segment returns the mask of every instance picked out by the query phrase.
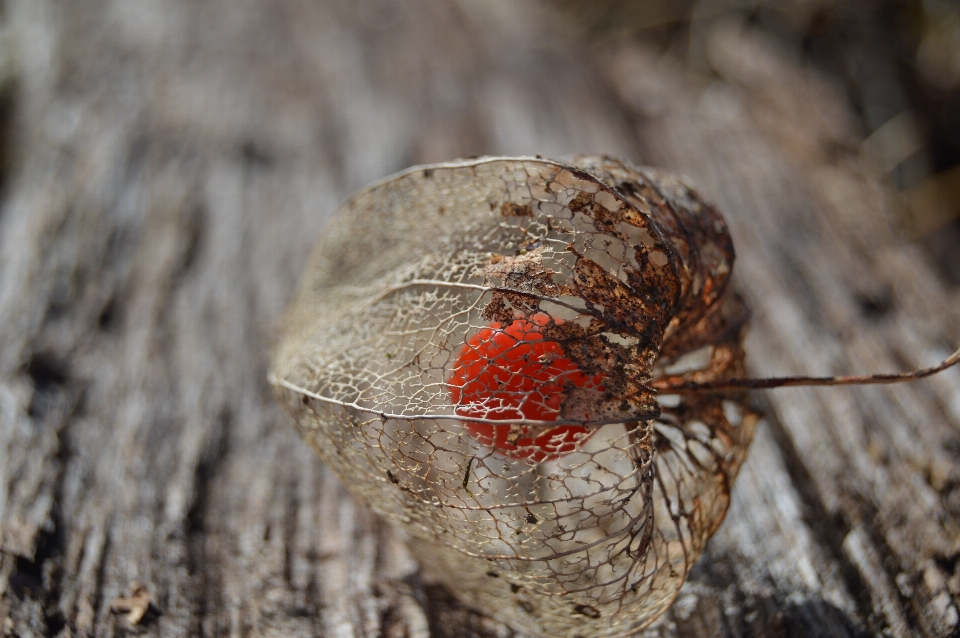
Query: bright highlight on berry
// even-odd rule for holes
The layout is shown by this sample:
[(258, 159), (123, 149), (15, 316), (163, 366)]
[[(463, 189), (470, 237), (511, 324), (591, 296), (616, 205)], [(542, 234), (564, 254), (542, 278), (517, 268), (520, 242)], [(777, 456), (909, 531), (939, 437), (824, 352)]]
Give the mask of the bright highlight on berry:
[(583, 373), (573, 361), (566, 357), (559, 342), (545, 340), (539, 329), (552, 321), (546, 314), (538, 313), (528, 319), (518, 319), (505, 328), (496, 322), (470, 336), (454, 362), (452, 375), (447, 383), (458, 416), (506, 421), (503, 425), (470, 421), (465, 422), (466, 431), (480, 442), (512, 458), (533, 460), (537, 462), (569, 453), (590, 434), (586, 427), (577, 425), (560, 425), (553, 427), (522, 425), (508, 422), (519, 419), (528, 420), (554, 421), (558, 419), (564, 397), (574, 388), (604, 391), (601, 375), (589, 376)]

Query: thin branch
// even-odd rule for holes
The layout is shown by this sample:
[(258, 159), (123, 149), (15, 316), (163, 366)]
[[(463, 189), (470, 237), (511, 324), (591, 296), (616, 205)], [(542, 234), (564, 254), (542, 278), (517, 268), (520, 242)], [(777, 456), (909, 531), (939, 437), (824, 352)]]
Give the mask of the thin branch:
[(804, 376), (761, 378), (738, 378), (699, 383), (690, 381), (683, 381), (681, 377), (670, 377), (654, 380), (648, 384), (659, 392), (666, 394), (677, 394), (720, 391), (734, 389), (769, 389), (796, 386), (832, 386), (886, 384), (905, 382), (924, 378), (936, 374), (953, 366), (960, 362), (960, 348), (938, 365), (909, 372), (889, 374), (879, 374), (851, 376), (809, 377)]

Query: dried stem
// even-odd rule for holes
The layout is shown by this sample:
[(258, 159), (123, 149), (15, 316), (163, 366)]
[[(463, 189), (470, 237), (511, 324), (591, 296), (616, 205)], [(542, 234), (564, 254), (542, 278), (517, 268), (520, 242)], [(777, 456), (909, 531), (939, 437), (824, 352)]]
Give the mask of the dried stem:
[(960, 348), (938, 365), (903, 373), (848, 376), (808, 377), (803, 376), (762, 378), (739, 378), (700, 383), (688, 381), (682, 381), (680, 377), (669, 377), (653, 381), (650, 385), (659, 392), (670, 394), (678, 394), (721, 391), (733, 389), (769, 389), (796, 386), (830, 386), (888, 384), (912, 381), (934, 375), (955, 365), (960, 361)]

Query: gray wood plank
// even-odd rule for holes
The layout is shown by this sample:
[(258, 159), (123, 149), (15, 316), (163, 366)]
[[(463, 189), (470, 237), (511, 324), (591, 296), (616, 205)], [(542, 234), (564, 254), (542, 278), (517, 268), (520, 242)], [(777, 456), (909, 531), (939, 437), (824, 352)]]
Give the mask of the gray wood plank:
[[(264, 374), (277, 320), (312, 243), (337, 202), (368, 181), (413, 164), (469, 155), (602, 152), (685, 171), (725, 210), (737, 241), (739, 285), (756, 312), (749, 347), (756, 374), (892, 370), (931, 363), (956, 344), (960, 329), (960, 293), (942, 284), (922, 253), (892, 222), (891, 200), (855, 154), (859, 138), (841, 94), (744, 30), (717, 27), (708, 50), (712, 76), (695, 76), (637, 45), (588, 52), (550, 11), (529, 3), (248, 0), (7, 0), (3, 21), (17, 109), (8, 126), (16, 147), (0, 203), (0, 632), (11, 635), (510, 636), (511, 630), (462, 606), (420, 574), (398, 536), (352, 499), (297, 438), (272, 402)], [(953, 635), (960, 601), (960, 371), (897, 389), (781, 390), (756, 398), (767, 414), (735, 492), (731, 512), (672, 611), (647, 634), (664, 636)], [(130, 581), (145, 583), (155, 607), (135, 629), (110, 609), (111, 600), (130, 593)]]

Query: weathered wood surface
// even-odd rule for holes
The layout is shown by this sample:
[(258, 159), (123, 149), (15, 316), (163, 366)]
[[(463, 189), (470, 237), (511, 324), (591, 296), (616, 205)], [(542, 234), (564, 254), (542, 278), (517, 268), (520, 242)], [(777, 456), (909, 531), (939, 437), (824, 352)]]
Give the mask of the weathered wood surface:
[[(711, 22), (705, 41), (710, 70), (697, 77), (634, 44), (587, 53), (550, 11), (525, 3), (436, 0), (73, 0), (8, 0), (4, 5), (5, 94), (13, 100), (0, 218), (0, 595), (0, 630), (4, 635), (509, 636), (510, 630), (461, 606), (421, 576), (398, 538), (350, 498), (283, 421), (264, 380), (274, 327), (312, 243), (338, 202), (362, 184), (411, 164), (479, 154), (607, 153), (684, 171), (726, 212), (738, 250), (737, 280), (755, 313), (749, 346), (755, 374), (890, 371), (936, 362), (960, 339), (960, 293), (941, 284), (923, 252), (899, 232), (888, 196), (858, 157), (859, 134), (839, 91), (739, 24)], [(960, 370), (899, 388), (779, 390), (756, 398), (768, 414), (737, 486), (727, 520), (670, 613), (647, 633), (651, 636), (948, 636), (960, 633)], [(135, 628), (109, 608), (135, 581), (145, 584), (154, 606)]]

